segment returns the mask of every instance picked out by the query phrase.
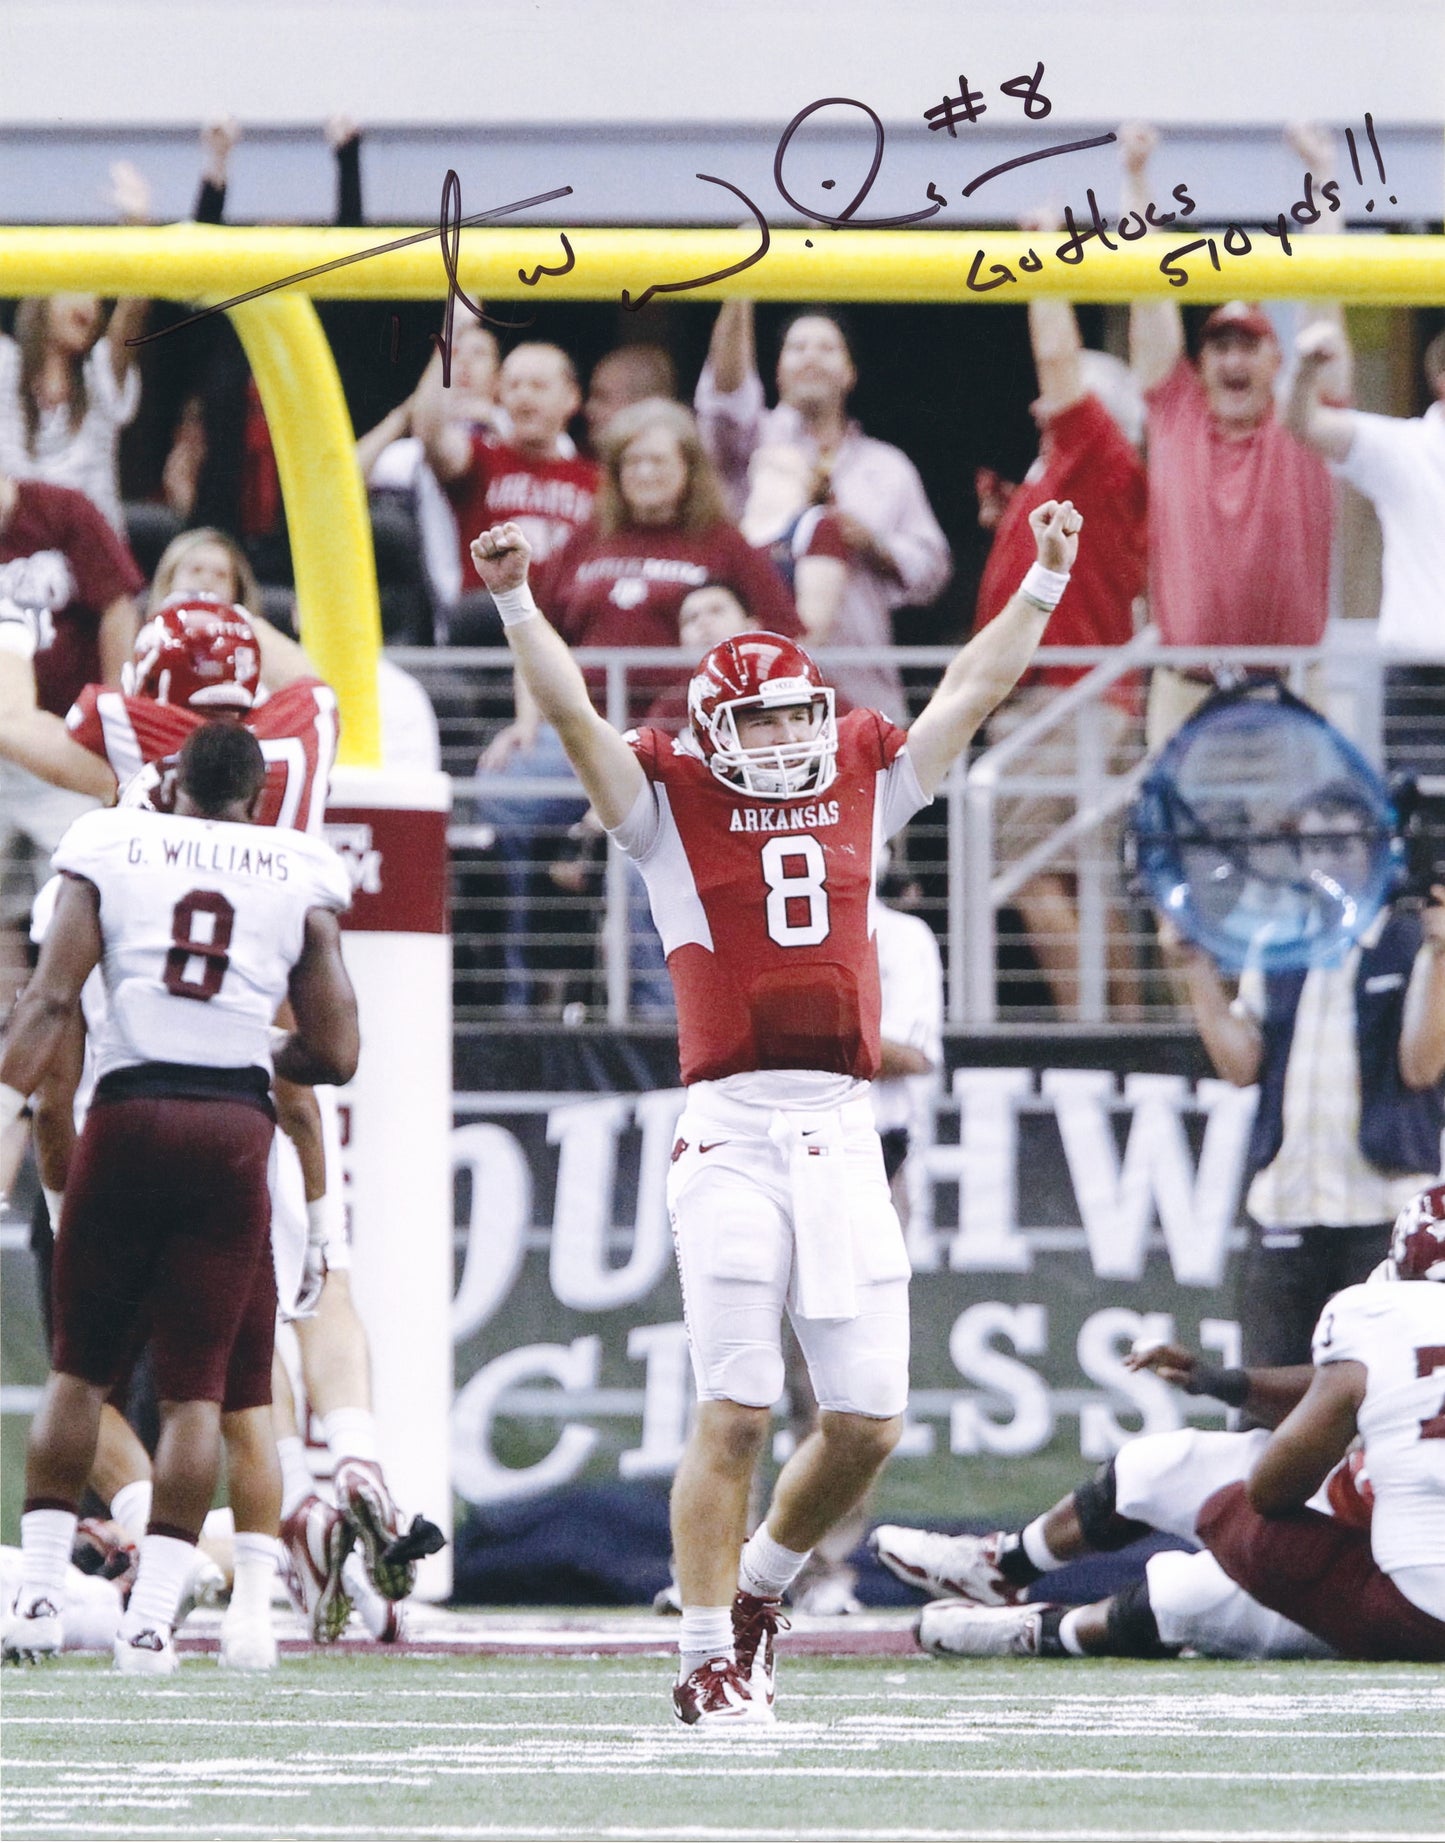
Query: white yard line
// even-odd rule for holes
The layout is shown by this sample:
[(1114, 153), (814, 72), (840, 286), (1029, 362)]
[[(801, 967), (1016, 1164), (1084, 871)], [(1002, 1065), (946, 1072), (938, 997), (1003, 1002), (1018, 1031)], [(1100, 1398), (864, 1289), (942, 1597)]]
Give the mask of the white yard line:
[[(1313, 1830), (1168, 1829), (1152, 1824), (1145, 1828), (1070, 1829), (1048, 1828), (831, 1828), (785, 1829), (703, 1826), (657, 1827), (415, 1826), (394, 1834), (419, 1843), (623, 1843), (1441, 1843), (1445, 1830), (1348, 1830), (1335, 1825)], [(208, 1834), (263, 1842), (272, 1838), (355, 1839), (357, 1826), (224, 1824), (207, 1823)], [(148, 1823), (142, 1827), (110, 1822), (90, 1824), (69, 1822), (70, 1832), (110, 1837), (192, 1838), (194, 1828)], [(22, 1823), (6, 1825), (9, 1835), (25, 1835), (38, 1828)]]

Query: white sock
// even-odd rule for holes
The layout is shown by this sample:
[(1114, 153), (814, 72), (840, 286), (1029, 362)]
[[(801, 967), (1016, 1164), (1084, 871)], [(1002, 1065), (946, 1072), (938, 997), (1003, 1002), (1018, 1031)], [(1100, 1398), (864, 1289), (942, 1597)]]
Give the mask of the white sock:
[(679, 1681), (713, 1658), (723, 1657), (733, 1660), (735, 1656), (731, 1607), (683, 1607), (679, 1638), (680, 1660)]
[(222, 1505), (208, 1512), (201, 1529), (200, 1538), (203, 1543), (221, 1544), (232, 1541), (236, 1533), (232, 1508), (228, 1505)]
[(1021, 1545), (1029, 1561), (1042, 1572), (1053, 1572), (1067, 1565), (1067, 1558), (1061, 1559), (1053, 1554), (1043, 1534), (1045, 1516), (1041, 1515), (1026, 1526), (1021, 1533)]
[(742, 1551), (739, 1570), (739, 1586), (744, 1591), (760, 1597), (776, 1598), (786, 1591), (805, 1564), (811, 1551), (798, 1552), (788, 1549), (773, 1539), (764, 1520), (747, 1541)]
[(64, 1604), (66, 1576), (78, 1522), (76, 1513), (52, 1508), (38, 1508), (23, 1513), (21, 1520), (22, 1569), (21, 1586), (16, 1602), (18, 1610), (27, 1610), (37, 1599), (46, 1599), (59, 1614)]
[(1076, 1607), (1066, 1612), (1060, 1623), (1058, 1637), (1065, 1652), (1072, 1656), (1081, 1657), (1088, 1655), (1077, 1636), (1077, 1629), (1081, 1614), (1088, 1609)]
[(309, 1497), (315, 1494), (315, 1483), (306, 1455), (304, 1443), (298, 1435), (290, 1435), (277, 1440), (277, 1449), (281, 1467), (283, 1488), (282, 1517), (288, 1517)]
[(196, 1545), (180, 1538), (148, 1533), (142, 1542), (136, 1580), (122, 1626), (123, 1632), (128, 1636), (150, 1627), (172, 1628), (181, 1596), (188, 1584), (196, 1561)]
[(362, 1460), (380, 1466), (380, 1455), (374, 1414), (368, 1409), (349, 1407), (334, 1410), (324, 1417), (322, 1424), (334, 1463), (338, 1465), (348, 1459)]
[(145, 1534), (150, 1515), (152, 1494), (152, 1484), (150, 1479), (140, 1479), (121, 1487), (112, 1497), (110, 1509), (113, 1520), (119, 1523), (132, 1543), (139, 1545)]
[(238, 1531), (235, 1536), (234, 1573), (230, 1610), (239, 1618), (254, 1618), (269, 1620), (272, 1582), (276, 1572), (277, 1557), (275, 1540), (269, 1536), (255, 1532)]

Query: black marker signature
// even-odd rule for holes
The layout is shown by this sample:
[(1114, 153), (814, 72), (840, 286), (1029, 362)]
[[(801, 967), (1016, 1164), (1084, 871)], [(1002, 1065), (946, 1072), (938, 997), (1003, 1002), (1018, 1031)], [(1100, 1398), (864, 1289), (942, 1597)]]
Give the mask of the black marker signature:
[[(868, 103), (834, 95), (816, 101), (799, 110), (783, 130), (775, 150), (773, 177), (780, 197), (802, 217), (829, 228), (895, 228), (930, 220), (948, 203), (932, 181), (927, 186), (927, 208), (878, 219), (855, 218), (881, 171), (886, 139), (882, 121)], [(785, 180), (785, 159), (794, 136), (815, 113), (830, 106), (860, 110), (873, 125), (874, 145), (868, 171), (850, 202), (836, 215), (814, 210), (795, 199)], [(435, 341), (443, 353), (443, 381), (449, 383), (455, 305), (459, 299), (479, 321), (508, 328), (528, 323), (493, 321), (461, 288), (457, 272), (460, 229), (491, 222), (573, 194), (567, 185), (463, 218), (458, 176), (447, 170), (437, 231), (448, 287), (444, 331)], [(129, 347), (145, 345), (235, 307), (355, 263), (430, 240), (430, 228), (283, 277), (196, 312), (175, 323), (126, 340)], [(725, 188), (745, 204), (759, 228), (759, 247), (741, 261), (690, 279), (652, 284), (635, 299), (624, 288), (619, 299), (625, 309), (635, 312), (657, 295), (692, 291), (746, 271), (768, 254), (772, 235), (764, 214), (736, 185), (715, 175), (697, 174), (701, 181)], [(1109, 225), (1089, 190), (1090, 226), (1081, 228), (1066, 207), (1067, 240), (1054, 251), (1056, 259), (1070, 265), (1081, 262), (1088, 240), (1114, 252)], [(1042, 160), (1108, 145), (1118, 138), (1113, 132), (1015, 157), (979, 174), (961, 192), (965, 199), (1002, 173)], [(1039, 90), (1044, 68), (1040, 62), (1033, 73), (1002, 84), (1002, 93), (1022, 100), (1031, 119), (1047, 115), (1052, 106)], [(1214, 268), (1219, 269), (1219, 245), (1205, 237), (1166, 254), (1159, 266), (1173, 288), (1188, 284), (1179, 259), (1205, 249)], [(1175, 220), (1176, 212), (1158, 212), (1151, 201), (1144, 214), (1125, 212), (1114, 233), (1127, 243)], [(1017, 279), (1005, 263), (989, 264), (990, 281), (980, 279), (985, 257), (980, 248), (965, 279), (969, 292), (987, 292)], [(559, 231), (565, 262), (517, 272), (524, 287), (537, 287), (542, 277), (570, 274), (577, 261), (567, 234)], [(931, 126), (953, 126), (930, 118), (966, 105), (968, 112), (954, 118), (971, 121), (984, 112), (979, 94), (962, 95), (924, 114)], [(1230, 225), (1223, 236), (1224, 252), (1233, 257), (1248, 255), (1251, 241), (1242, 226)], [(1305, 174), (1305, 197), (1290, 212), (1296, 223), (1309, 223), (1321, 215), (1310, 194), (1312, 175)], [(1292, 254), (1284, 213), (1263, 231), (1277, 238), (1286, 257)], [(1386, 169), (1369, 114), (1364, 124), (1383, 184)], [(1183, 184), (1172, 188), (1183, 218), (1197, 207)], [(1032, 248), (1017, 264), (1022, 273), (1038, 273), (1044, 261)], [(1331, 180), (1320, 185), (1331, 212), (1340, 210), (1339, 188)], [(1363, 183), (1353, 133), (1347, 134), (1356, 176)], [(823, 189), (833, 189), (835, 180), (823, 180)]]
[(769, 226), (757, 206), (738, 188), (727, 180), (700, 173), (695, 176), (703, 181), (724, 187), (741, 200), (753, 215), (760, 231), (760, 243), (755, 251), (740, 262), (689, 280), (651, 285), (634, 301), (628, 289), (622, 290), (620, 297), (622, 307), (628, 311), (637, 311), (657, 294), (688, 291), (740, 273), (762, 260), (770, 248), (771, 236)]
[(1008, 160), (988, 170), (971, 181), (961, 192), (961, 198), (967, 198), (989, 181), (1008, 171), (1042, 160), (1070, 153), (1104, 146), (1115, 142), (1118, 136), (1112, 131), (1101, 136), (1048, 148)]
[[(881, 167), (885, 143), (885, 132), (880, 118), (870, 106), (858, 100), (841, 97), (828, 97), (810, 104), (795, 115), (784, 130), (775, 152), (774, 177), (777, 190), (786, 202), (802, 215), (817, 223), (833, 228), (877, 228), (898, 227), (932, 218), (944, 206), (941, 199), (921, 211), (882, 219), (853, 222), (853, 215), (869, 193)], [(851, 201), (838, 216), (831, 216), (808, 208), (795, 199), (784, 183), (783, 170), (786, 153), (793, 136), (807, 119), (819, 110), (831, 106), (842, 106), (862, 110), (873, 124), (875, 141), (873, 157), (866, 177)], [(938, 196), (930, 184), (929, 197), (937, 200)]]
[(565, 255), (565, 261), (560, 265), (553, 267), (539, 264), (529, 277), (525, 270), (518, 270), (519, 279), (526, 286), (535, 288), (542, 276), (559, 277), (570, 272), (575, 265), (575, 253), (565, 232), (558, 232)]
[(484, 323), (487, 317), (482, 307), (471, 301), (461, 286), (457, 274), (457, 258), (459, 254), (461, 221), (461, 192), (459, 176), (449, 168), (444, 178), (438, 233), (442, 257), (448, 280), (448, 288), (441, 335), (433, 335), (433, 342), (441, 355), (441, 376), (443, 388), (450, 388), (455, 308), (459, 299), (479, 323)]
[[(169, 336), (199, 322), (276, 291), (362, 261), (428, 240), (445, 230), (445, 225), (439, 225), (437, 230), (427, 229), (269, 282), (247, 292), (199, 311), (176, 323), (126, 341), (127, 347), (137, 347)], [(572, 194), (573, 188), (565, 186), (457, 220), (456, 229), (483, 224)]]

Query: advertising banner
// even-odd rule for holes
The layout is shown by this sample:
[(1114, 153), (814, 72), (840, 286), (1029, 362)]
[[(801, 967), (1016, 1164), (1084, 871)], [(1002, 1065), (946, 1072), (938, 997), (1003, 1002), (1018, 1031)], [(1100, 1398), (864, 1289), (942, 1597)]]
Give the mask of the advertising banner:
[[(1175, 1040), (1031, 1038), (955, 1044), (933, 1108), (932, 1138), (916, 1139), (900, 1180), (914, 1278), (911, 1423), (884, 1490), (928, 1507), (967, 1458), (1000, 1461), (998, 1489), (1024, 1502), (1056, 1474), (1071, 1483), (1131, 1432), (1178, 1427), (1185, 1412), (1218, 1424), (1217, 1412), (1121, 1365), (1135, 1338), (1177, 1336), (1228, 1363), (1238, 1360), (1232, 1271), (1244, 1241), (1238, 1202), (1255, 1095), (1203, 1075), (1195, 1046)], [(458, 1274), (452, 1313), (457, 1375), (452, 1418), (453, 1484), (462, 1498), (482, 1506), (575, 1484), (670, 1478), (684, 1439), (693, 1391), (663, 1191), (683, 1095), (677, 1087), (588, 1093), (587, 1078), (616, 1079), (619, 1065), (579, 1042), (574, 1055), (550, 1046), (551, 1072), (576, 1081), (550, 1090), (466, 1091), (453, 1096)], [(790, 1437), (781, 1411), (774, 1457), (784, 1457)]]

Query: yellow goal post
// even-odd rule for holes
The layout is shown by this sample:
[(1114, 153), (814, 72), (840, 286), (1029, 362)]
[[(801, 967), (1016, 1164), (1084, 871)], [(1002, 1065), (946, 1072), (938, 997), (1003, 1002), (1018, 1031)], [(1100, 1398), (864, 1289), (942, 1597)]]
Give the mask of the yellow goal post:
[[(448, 281), (438, 233), (377, 230), (180, 225), (161, 227), (0, 227), (0, 299), (71, 291), (225, 305), (252, 367), (271, 430), (290, 531), (302, 636), (320, 671), (336, 689), (342, 713), (340, 760), (361, 767), (381, 761), (375, 665), (382, 633), (366, 498), (339, 376), (313, 304), (316, 299), (445, 299)], [(1239, 298), (1312, 298), (1370, 305), (1445, 304), (1445, 236), (1293, 236), (1288, 256), (1277, 238), (1255, 229), (1231, 250), (1218, 230), (1155, 234), (1112, 252), (1088, 245), (1076, 265), (1056, 260), (1056, 240), (1012, 232), (855, 230), (775, 232), (763, 260), (718, 282), (689, 290), (684, 284), (742, 263), (760, 242), (752, 230), (568, 229), (573, 262), (565, 274), (533, 274), (566, 261), (557, 229), (479, 228), (460, 230), (455, 278), (473, 301), (635, 299), (657, 284), (679, 298), (1015, 304), (1043, 294), (1084, 302), (1122, 302), (1156, 295), (1196, 304)], [(1161, 268), (1161, 253), (1198, 238), (1201, 244), (1179, 262), (1188, 284), (1175, 287)], [(1033, 273), (1019, 264), (1040, 243), (1048, 246)]]

